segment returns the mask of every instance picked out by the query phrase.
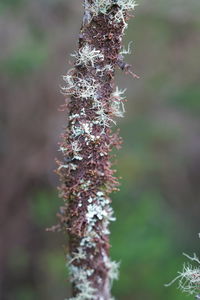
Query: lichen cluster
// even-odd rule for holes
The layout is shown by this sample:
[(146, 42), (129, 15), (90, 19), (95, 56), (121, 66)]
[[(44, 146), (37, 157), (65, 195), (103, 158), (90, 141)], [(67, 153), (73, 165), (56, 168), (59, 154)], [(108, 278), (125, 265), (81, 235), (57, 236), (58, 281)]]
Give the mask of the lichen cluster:
[(123, 91), (114, 86), (114, 75), (116, 67), (120, 65), (125, 50), (122, 49), (122, 37), (126, 28), (130, 10), (135, 8), (135, 0), (89, 0), (84, 2), (85, 12), (79, 39), (79, 48), (72, 56), (74, 60), (74, 67), (62, 77), (65, 83), (61, 90), (68, 97), (67, 106), (69, 121), (65, 131), (61, 136), (59, 147), (63, 157), (62, 161), (58, 160), (58, 167), (57, 172), (60, 178), (59, 196), (64, 200), (64, 204), (60, 209), (59, 216), (59, 228), (69, 234), (69, 253), (67, 257), (67, 263), (73, 288), (73, 300), (108, 300), (112, 299), (110, 292), (112, 281), (118, 277), (118, 263), (111, 261), (109, 257), (109, 223), (114, 220), (109, 194), (118, 189), (118, 181), (111, 167), (111, 152), (114, 147), (120, 147), (121, 140), (117, 133), (112, 132), (111, 125), (116, 123), (115, 117), (122, 117), (125, 111)]
[(178, 276), (168, 284), (164, 286), (169, 286), (175, 282), (178, 281), (178, 287), (181, 291), (190, 295), (195, 295), (196, 299), (200, 299), (200, 261), (196, 254), (192, 255), (194, 256), (192, 257), (184, 253), (182, 254), (187, 257), (192, 262), (196, 263), (196, 265), (194, 265), (190, 263), (184, 263), (182, 271), (178, 271)]
[(108, 15), (113, 5), (116, 5), (117, 9), (116, 13), (113, 15), (111, 11), (110, 18), (110, 23), (112, 24), (119, 23), (123, 22), (123, 24), (125, 28), (124, 29), (128, 26), (126, 20), (127, 11), (134, 10), (137, 5), (135, 1), (133, 0), (95, 0), (93, 1), (85, 0), (85, 7), (88, 12), (92, 18), (99, 15), (100, 14), (104, 14)]

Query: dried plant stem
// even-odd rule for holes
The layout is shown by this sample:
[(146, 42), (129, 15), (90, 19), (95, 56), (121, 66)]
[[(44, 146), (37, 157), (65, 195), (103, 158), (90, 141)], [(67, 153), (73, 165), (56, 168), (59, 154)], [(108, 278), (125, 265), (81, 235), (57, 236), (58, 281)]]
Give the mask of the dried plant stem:
[(59, 228), (68, 233), (69, 237), (69, 248), (68, 263), (73, 289), (73, 299), (80, 300), (88, 299), (101, 300), (108, 300), (112, 299), (110, 292), (112, 281), (118, 277), (118, 264), (109, 259), (109, 222), (114, 220), (109, 195), (112, 191), (117, 190), (118, 182), (111, 167), (111, 158), (110, 151), (115, 147), (120, 147), (121, 141), (117, 133), (113, 133), (110, 127), (114, 120), (115, 116), (123, 116), (124, 110), (122, 91), (116, 89), (114, 92), (114, 75), (116, 67), (123, 65), (124, 70), (128, 66), (123, 61), (123, 56), (120, 52), (122, 45), (122, 37), (127, 24), (129, 10), (134, 9), (136, 3), (132, 0), (84, 0), (84, 6), (85, 12), (79, 38), (79, 46), (77, 51), (72, 55), (75, 59), (74, 66), (63, 78), (65, 82), (62, 92), (70, 98), (67, 105), (69, 116), (69, 123), (61, 137), (60, 150), (63, 154), (63, 161), (58, 161), (58, 167), (57, 172), (61, 181), (59, 192), (60, 196), (64, 201), (64, 206), (60, 208), (59, 219)]

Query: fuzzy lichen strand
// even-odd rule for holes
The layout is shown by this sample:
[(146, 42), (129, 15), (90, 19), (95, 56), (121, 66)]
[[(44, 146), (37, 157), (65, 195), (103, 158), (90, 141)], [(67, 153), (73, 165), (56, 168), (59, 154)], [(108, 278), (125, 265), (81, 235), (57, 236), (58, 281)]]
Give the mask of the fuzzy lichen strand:
[(192, 257), (184, 253), (182, 254), (185, 256), (191, 261), (197, 264), (196, 266), (195, 266), (190, 263), (185, 263), (184, 262), (182, 271), (178, 272), (178, 276), (174, 279), (168, 284), (164, 286), (169, 286), (175, 282), (178, 281), (178, 288), (183, 292), (187, 293), (191, 295), (195, 295), (197, 299), (198, 299), (200, 291), (200, 261), (196, 254), (192, 255), (194, 256)]
[(96, 61), (97, 63), (100, 59), (100, 61), (104, 59), (104, 56), (100, 51), (93, 48), (88, 44), (86, 44), (83, 48), (78, 51), (80, 52), (75, 52), (75, 54), (71, 54), (72, 57), (75, 57), (75, 63), (77, 66), (82, 65), (86, 66), (91, 65), (93, 68)]

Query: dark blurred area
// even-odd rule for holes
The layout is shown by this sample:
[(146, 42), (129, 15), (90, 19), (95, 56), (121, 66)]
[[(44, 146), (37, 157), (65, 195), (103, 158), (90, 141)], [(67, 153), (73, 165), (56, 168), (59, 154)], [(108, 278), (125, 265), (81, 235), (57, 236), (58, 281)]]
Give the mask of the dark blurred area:
[[(118, 152), (116, 168), (121, 179), (121, 191), (112, 196), (117, 220), (112, 226), (112, 246), (111, 253), (114, 260), (121, 261), (120, 280), (114, 284), (113, 292), (117, 300), (152, 300), (187, 299), (173, 286), (165, 289), (164, 284), (173, 279), (185, 259), (181, 256), (182, 252), (199, 254), (199, 240), (197, 235), (199, 231), (200, 189), (200, 44), (200, 0), (140, 0), (134, 17), (131, 21), (124, 40), (126, 46), (131, 39), (133, 43), (133, 52), (126, 60), (133, 65), (133, 70), (140, 76), (140, 80), (134, 80), (125, 74), (117, 73), (116, 84), (121, 88), (127, 88), (126, 117), (118, 122), (124, 142), (123, 148)], [(64, 299), (70, 295), (70, 290), (64, 256), (65, 237), (60, 234), (47, 233), (44, 229), (56, 223), (56, 213), (61, 202), (58, 198), (56, 188), (59, 180), (54, 173), (59, 135), (66, 122), (66, 113), (58, 113), (58, 108), (65, 100), (59, 92), (59, 86), (62, 82), (61, 77), (70, 67), (70, 55), (76, 48), (83, 8), (82, 1), (56, 0), (0, 0), (0, 134), (1, 142), (0, 147), (1, 179), (0, 197), (1, 201), (0, 220), (0, 300), (53, 300)]]

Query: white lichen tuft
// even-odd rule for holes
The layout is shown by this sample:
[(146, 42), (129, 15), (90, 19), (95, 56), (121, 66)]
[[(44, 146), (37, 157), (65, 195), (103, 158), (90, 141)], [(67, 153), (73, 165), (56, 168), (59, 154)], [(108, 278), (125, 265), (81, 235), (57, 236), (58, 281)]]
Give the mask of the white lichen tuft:
[(94, 99), (93, 105), (94, 106), (92, 107), (97, 109), (96, 114), (97, 116), (94, 122), (96, 124), (98, 124), (103, 127), (102, 134), (105, 132), (105, 128), (107, 127), (111, 127), (112, 122), (115, 126), (116, 124), (115, 120), (112, 119), (111, 115), (117, 117), (123, 117), (125, 112), (125, 107), (123, 101), (125, 98), (123, 95), (126, 90), (127, 89), (121, 90), (120, 91), (118, 87), (116, 87), (116, 90), (112, 93), (111, 98), (111, 105), (110, 109), (111, 113), (110, 114), (107, 112), (106, 111), (102, 104), (98, 99)]
[(119, 278), (119, 271), (120, 263), (115, 261), (111, 261), (111, 259), (108, 264), (107, 262), (107, 266), (109, 266), (109, 270), (108, 274), (109, 280), (110, 278), (111, 285), (111, 287), (114, 280), (118, 280)]
[(127, 55), (132, 53), (131, 50), (131, 44), (134, 42), (130, 41), (128, 44), (127, 51), (126, 49), (123, 45), (123, 47), (120, 53), (122, 55)]
[(68, 164), (61, 164), (58, 168), (58, 170), (65, 169), (71, 168), (69, 169), (73, 170), (76, 170), (77, 169), (77, 165), (73, 164), (74, 163), (70, 163)]
[(94, 78), (83, 79), (79, 78), (78, 79), (76, 86), (76, 92), (78, 96), (78, 97), (82, 98), (87, 99), (95, 97), (97, 97), (98, 87), (99, 89), (99, 84), (97, 84)]
[(105, 72), (112, 72), (113, 70), (113, 66), (109, 64), (107, 65), (106, 65), (102, 68), (97, 68), (96, 71), (101, 77), (105, 75)]
[(96, 16), (100, 14), (100, 13), (105, 14), (107, 14), (110, 8), (114, 5), (118, 5), (120, 10), (124, 13), (126, 11), (130, 10), (134, 10), (137, 5), (135, 1), (133, 0), (96, 0), (92, 2), (94, 3), (88, 3), (88, 1), (84, 1), (87, 3), (85, 5), (86, 9), (91, 12), (93, 16)]
[(73, 75), (68, 74), (64, 76), (63, 75), (63, 79), (66, 83), (66, 85), (65, 87), (61, 87), (62, 93), (65, 95), (74, 96), (72, 97), (87, 99), (93, 98), (97, 98), (98, 97), (98, 93), (99, 85), (94, 78), (91, 77), (87, 78), (82, 78), (73, 76)]
[[(89, 204), (88, 205), (86, 217), (88, 225), (88, 232), (92, 232), (95, 226), (95, 225), (98, 220), (103, 221), (102, 223), (103, 227), (103, 231), (105, 230), (108, 225), (110, 221), (114, 221), (115, 219), (113, 216), (113, 211), (111, 207), (109, 206), (110, 200), (104, 196), (104, 193), (99, 191), (98, 193), (97, 191), (97, 196), (93, 198), (91, 196), (88, 200)], [(109, 232), (106, 233), (109, 234)]]
[(120, 264), (119, 262), (111, 261), (109, 257), (105, 254), (107, 253), (103, 253), (103, 258), (105, 265), (108, 270), (108, 275), (110, 282), (110, 289), (112, 286), (112, 284), (114, 280), (118, 280), (119, 276), (119, 268)]
[(84, 269), (81, 267), (74, 266), (73, 264), (69, 266), (69, 272), (71, 277), (71, 281), (76, 284), (76, 288), (77, 288), (79, 292), (77, 296), (69, 299), (70, 300), (95, 300), (96, 298), (95, 294), (97, 293), (96, 289), (91, 286), (91, 283), (88, 278), (89, 277), (93, 274), (94, 270), (88, 269)]
[(124, 98), (126, 97), (122, 96), (126, 91), (126, 89), (122, 90), (119, 90), (118, 86), (117, 86), (115, 91), (114, 91), (112, 95), (120, 100), (126, 99)]
[(118, 9), (114, 17), (112, 15), (111, 17), (111, 21), (115, 23), (118, 23), (123, 22), (124, 26), (124, 30), (127, 26), (127, 23), (125, 19), (125, 13), (131, 10), (134, 10), (137, 5), (137, 3), (133, 0), (95, 0), (91, 3), (90, 4), (88, 0), (85, 0), (85, 9), (87, 17), (87, 23), (91, 21), (94, 16), (98, 16), (100, 14), (109, 14), (109, 11), (113, 5), (117, 5)]
[[(95, 125), (95, 121), (78, 121), (80, 122), (75, 125), (72, 125), (71, 130), (72, 128), (72, 137), (78, 137), (84, 134), (85, 136), (85, 141), (87, 145), (88, 145), (90, 141), (94, 141), (98, 139), (99, 137), (92, 134), (93, 128), (94, 123)], [(78, 156), (80, 157), (79, 153)], [(77, 155), (76, 156), (77, 158)]]
[(99, 61), (103, 61), (104, 59), (104, 55), (98, 50), (97, 50), (88, 44), (85, 45), (85, 46), (81, 48), (78, 52), (76, 52), (70, 56), (75, 57), (75, 63), (77, 66), (80, 65), (89, 66), (90, 64), (93, 68), (95, 64), (95, 63)]
[(94, 248), (96, 245), (96, 243), (94, 241), (95, 236), (96, 238), (96, 234), (93, 232), (94, 233), (90, 232), (89, 233), (89, 228), (86, 232), (86, 236), (83, 238), (82, 239), (80, 243), (80, 247), (90, 248)]
[(123, 11), (125, 11), (134, 10), (137, 5), (138, 5), (135, 0), (117, 0), (116, 3), (121, 9)]
[(116, 100), (115, 99), (112, 103), (111, 107), (112, 111), (112, 114), (117, 117), (124, 117), (125, 110), (124, 103), (120, 101)]
[(72, 149), (74, 157), (73, 155), (73, 159), (81, 160), (83, 159), (82, 156), (80, 156), (79, 152), (82, 150), (78, 142), (79, 141), (73, 141), (71, 144)]
[(117, 4), (119, 8), (114, 17), (112, 20), (112, 22), (120, 23), (121, 21), (124, 25), (124, 29), (126, 29), (128, 25), (125, 16), (127, 11), (134, 10), (137, 5), (137, 3), (133, 0), (117, 0), (116, 3)]
[(72, 137), (77, 137), (83, 134), (84, 134), (84, 132), (83, 128), (82, 128), (78, 125), (74, 125), (71, 127), (72, 133)]
[(116, 122), (111, 118), (109, 116), (105, 111), (103, 107), (102, 107), (96, 112), (97, 116), (96, 118), (97, 124), (98, 124), (103, 127), (102, 133), (103, 131), (103, 134), (106, 127), (110, 127), (112, 122), (113, 123), (116, 125)]
[(87, 8), (90, 12), (93, 15), (91, 16), (96, 16), (100, 14), (100, 13), (105, 14), (107, 14), (108, 10), (110, 9), (113, 4), (113, 1), (111, 0), (94, 0), (92, 4), (88, 4), (87, 2)]
[(69, 266), (73, 263), (71, 262), (78, 261), (84, 259), (86, 259), (86, 255), (83, 249), (84, 248), (79, 248), (78, 247), (77, 252), (73, 252), (72, 255), (72, 256), (67, 255), (67, 266)]
[(197, 266), (193, 266), (192, 264), (188, 263), (183, 265), (183, 268), (181, 272), (178, 272), (179, 275), (173, 280), (168, 284), (164, 285), (166, 286), (169, 286), (178, 280), (178, 288), (183, 292), (187, 293), (191, 295), (196, 295), (197, 299), (198, 299), (200, 291), (200, 261), (198, 257), (197, 257), (195, 253), (192, 258), (188, 255), (184, 253), (183, 252), (184, 257), (185, 255), (189, 260), (194, 262), (198, 264)]
[(113, 115), (117, 117), (123, 117), (125, 112), (125, 107), (123, 102), (125, 98), (126, 97), (122, 96), (126, 90), (127, 89), (121, 90), (120, 91), (118, 87), (116, 87), (116, 90), (112, 93), (112, 97), (111, 110)]

